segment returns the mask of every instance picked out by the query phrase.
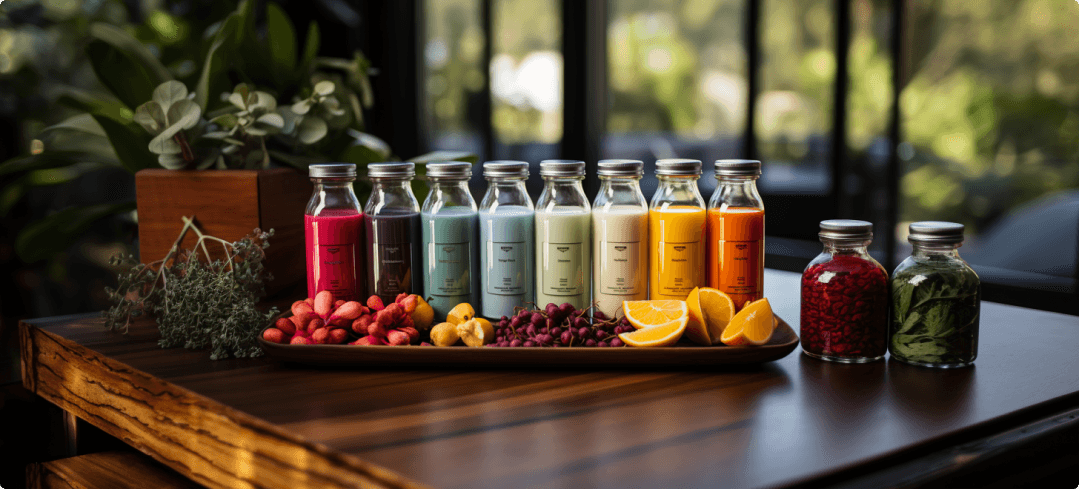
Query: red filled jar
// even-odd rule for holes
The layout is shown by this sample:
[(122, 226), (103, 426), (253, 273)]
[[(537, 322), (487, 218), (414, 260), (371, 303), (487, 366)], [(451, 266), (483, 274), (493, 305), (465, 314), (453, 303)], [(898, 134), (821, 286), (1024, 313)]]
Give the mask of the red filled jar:
[(801, 299), (801, 343), (804, 353), (814, 358), (845, 363), (864, 363), (882, 359), (887, 349), (888, 325), (888, 295), (887, 273), (881, 265), (868, 254), (867, 247), (872, 241), (872, 224), (864, 221), (848, 220), (827, 220), (821, 222), (819, 236), (825, 250), (812, 261), (803, 273)]

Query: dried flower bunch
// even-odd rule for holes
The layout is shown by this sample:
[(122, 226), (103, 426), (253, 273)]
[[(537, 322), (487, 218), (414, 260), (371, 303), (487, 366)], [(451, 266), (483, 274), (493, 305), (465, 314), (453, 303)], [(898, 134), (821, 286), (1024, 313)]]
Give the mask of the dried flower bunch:
[[(264, 280), (272, 278), (264, 270), (265, 250), (273, 233), (257, 229), (241, 240), (231, 243), (203, 233), (196, 227), (193, 219), (185, 217), (182, 231), (168, 254), (161, 260), (143, 265), (132, 255), (120, 255), (113, 258), (111, 263), (130, 267), (128, 271), (119, 275), (119, 285), (116, 289), (107, 288), (106, 292), (115, 305), (105, 312), (106, 328), (126, 332), (133, 319), (147, 314), (155, 317), (161, 334), (160, 347), (167, 348), (180, 346), (191, 349), (211, 348), (211, 359), (254, 357), (263, 354), (257, 343), (258, 334), (278, 311), (274, 308), (267, 312), (259, 312), (256, 305), (264, 293)], [(181, 249), (180, 245), (189, 231), (195, 232), (198, 238), (192, 250)], [(212, 259), (208, 246), (219, 246), (224, 248), (226, 259)]]

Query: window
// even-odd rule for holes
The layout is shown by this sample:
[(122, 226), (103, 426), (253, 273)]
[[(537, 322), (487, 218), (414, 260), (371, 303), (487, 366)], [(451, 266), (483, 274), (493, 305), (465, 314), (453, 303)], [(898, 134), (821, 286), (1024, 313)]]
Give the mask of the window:
[[(710, 164), (717, 158), (752, 157), (766, 162), (760, 186), (769, 210), (769, 266), (798, 270), (821, 249), (816, 237), (818, 220), (839, 216), (875, 222), (874, 254), (889, 270), (909, 253), (905, 227), (914, 220), (951, 220), (968, 225), (964, 255), (982, 276), (987, 299), (1061, 310), (1077, 296), (1079, 249), (1079, 52), (1079, 4), (1048, 0), (995, 0), (973, 3), (960, 0), (610, 0), (581, 4), (568, 0), (427, 0), (424, 5), (425, 121), (429, 148), (474, 151), (483, 159), (516, 158), (536, 163), (544, 158), (635, 158), (645, 161), (648, 175), (656, 158), (697, 157), (706, 163), (700, 190), (707, 197), (714, 187)], [(649, 195), (656, 183), (647, 175), (642, 186)]]

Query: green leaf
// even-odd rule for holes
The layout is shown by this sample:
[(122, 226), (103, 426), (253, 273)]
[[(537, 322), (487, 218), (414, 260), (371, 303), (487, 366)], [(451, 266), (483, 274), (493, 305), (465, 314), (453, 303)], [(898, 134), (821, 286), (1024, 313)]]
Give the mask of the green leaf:
[(297, 53), (295, 29), (292, 23), (282, 9), (275, 3), (270, 2), (266, 8), (267, 42), (269, 43), (270, 53), (275, 66), (275, 71), (281, 81), (291, 79), (294, 75)]
[(106, 87), (128, 108), (133, 108), (151, 99), (154, 89), (157, 85), (147, 72), (145, 68), (136, 61), (110, 45), (102, 41), (92, 41), (87, 46), (86, 51), (90, 64), (101, 83)]
[(94, 120), (91, 114), (78, 114), (56, 124), (45, 128), (42, 132), (43, 135), (51, 131), (67, 129), (83, 132), (89, 134), (101, 136), (106, 136), (100, 125)]
[(237, 42), (237, 33), (240, 28), (241, 18), (235, 13), (228, 16), (215, 34), (207, 53), (202, 72), (197, 83), (195, 102), (201, 107), (209, 109), (210, 93), (218, 94), (226, 90), (222, 86), (227, 81), (224, 76), (230, 52)]
[(134, 201), (128, 202), (83, 206), (66, 209), (46, 217), (24, 228), (15, 240), (15, 249), (20, 258), (27, 263), (36, 263), (64, 250), (81, 235), (99, 220), (123, 212), (128, 212), (137, 208)]
[(324, 80), (317, 83), (314, 87), (314, 92), (319, 95), (326, 96), (330, 95), (334, 92), (335, 86), (333, 82), (326, 80)]
[(163, 110), (168, 110), (174, 103), (187, 98), (188, 94), (187, 88), (182, 82), (172, 80), (164, 83), (155, 88), (153, 95), (153, 101), (157, 103)]
[(328, 127), (325, 121), (317, 117), (309, 116), (305, 116), (300, 122), (297, 127), (297, 138), (305, 144), (312, 144), (320, 140), (325, 137), (328, 131)]
[(150, 101), (139, 106), (136, 110), (133, 120), (145, 129), (150, 135), (155, 135), (164, 130), (167, 125), (166, 117), (161, 105), (154, 101)]
[[(895, 307), (894, 314), (896, 318), (905, 318), (910, 308), (911, 299), (915, 286), (906, 281), (903, 281), (896, 286), (893, 293), (895, 298)], [(894, 282), (899, 282), (898, 280)]]
[(192, 128), (199, 122), (201, 114), (201, 108), (191, 100), (183, 99), (173, 104), (168, 110), (167, 115), (167, 119), (170, 125), (178, 125), (184, 130)]
[(61, 95), (57, 98), (57, 102), (62, 105), (92, 114), (99, 114), (108, 116), (114, 119), (122, 120), (131, 117), (131, 110), (121, 102), (113, 98), (102, 97), (87, 91), (72, 87), (64, 87), (61, 91)]
[(304, 54), (301, 67), (301, 73), (305, 74), (310, 73), (313, 62), (318, 53), (320, 45), (320, 32), (317, 22), (313, 21), (309, 24), (304, 50)]
[(235, 127), (239, 124), (239, 118), (234, 114), (224, 114), (217, 117), (213, 118), (210, 122), (218, 125), (225, 129), (231, 129)]
[(0, 176), (15, 174), (53, 168), (59, 168), (82, 162), (115, 163), (116, 160), (105, 155), (76, 151), (47, 151), (37, 155), (27, 155), (8, 160), (0, 164)]
[(179, 170), (185, 168), (187, 164), (181, 157), (176, 154), (160, 154), (158, 157), (158, 163), (164, 168), (172, 170)]
[(149, 135), (130, 126), (103, 115), (93, 115), (94, 119), (103, 129), (112, 145), (117, 157), (122, 165), (133, 174), (138, 171), (153, 166), (155, 156), (147, 149), (150, 139)]
[(146, 47), (143, 43), (122, 29), (107, 23), (95, 23), (90, 26), (89, 33), (91, 37), (106, 43), (123, 53), (142, 67), (155, 86), (174, 79), (168, 70)]

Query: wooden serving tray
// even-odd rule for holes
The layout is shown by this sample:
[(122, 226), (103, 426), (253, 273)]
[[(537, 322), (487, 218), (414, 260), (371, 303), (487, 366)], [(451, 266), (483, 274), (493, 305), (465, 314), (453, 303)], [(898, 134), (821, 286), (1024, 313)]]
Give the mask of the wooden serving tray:
[(348, 367), (423, 367), (488, 369), (497, 368), (548, 368), (571, 367), (644, 369), (658, 367), (701, 367), (727, 365), (764, 363), (781, 359), (793, 351), (799, 344), (799, 337), (788, 323), (777, 317), (778, 324), (770, 341), (766, 345), (732, 347), (723, 345), (704, 347), (682, 342), (673, 347), (647, 348), (624, 347), (614, 348), (583, 347), (559, 348), (543, 347), (490, 347), (472, 348), (463, 346), (445, 347), (423, 346), (291, 345), (286, 345), (267, 342), (259, 334), (259, 342), (267, 356), (278, 361), (310, 365)]

